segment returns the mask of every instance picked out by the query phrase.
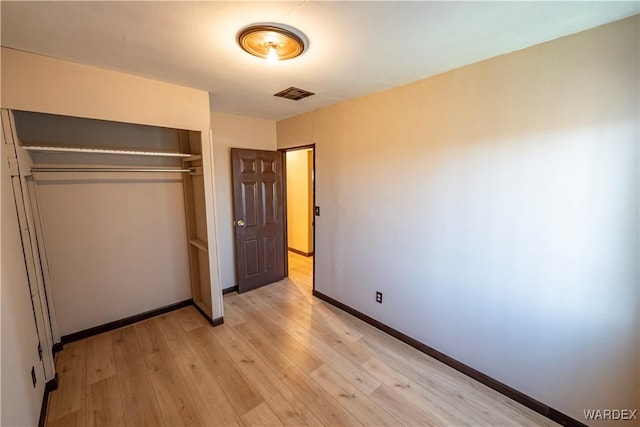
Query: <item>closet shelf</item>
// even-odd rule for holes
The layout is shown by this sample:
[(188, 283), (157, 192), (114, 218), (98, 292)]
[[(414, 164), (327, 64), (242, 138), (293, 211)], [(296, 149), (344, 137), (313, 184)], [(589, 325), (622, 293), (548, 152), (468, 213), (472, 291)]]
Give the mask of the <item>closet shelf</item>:
[(39, 146), (21, 146), (26, 150), (30, 151), (45, 152), (74, 153), (103, 154), (128, 155), (133, 156), (145, 156), (168, 157), (188, 158), (193, 157), (191, 154), (183, 153), (162, 152), (148, 151), (124, 150), (102, 149), (85, 148), (65, 147)]
[(182, 159), (182, 161), (194, 161), (201, 160), (202, 158), (202, 156), (200, 155), (189, 155), (189, 156)]

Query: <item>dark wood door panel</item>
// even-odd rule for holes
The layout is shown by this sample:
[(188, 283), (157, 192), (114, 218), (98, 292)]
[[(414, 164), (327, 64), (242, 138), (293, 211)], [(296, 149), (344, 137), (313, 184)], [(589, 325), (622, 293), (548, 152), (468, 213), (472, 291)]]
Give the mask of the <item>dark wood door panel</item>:
[(236, 267), (239, 292), (244, 292), (282, 279), (285, 275), (285, 259), (284, 194), (282, 153), (273, 151), (231, 149), (234, 205), (234, 215), (236, 251)]

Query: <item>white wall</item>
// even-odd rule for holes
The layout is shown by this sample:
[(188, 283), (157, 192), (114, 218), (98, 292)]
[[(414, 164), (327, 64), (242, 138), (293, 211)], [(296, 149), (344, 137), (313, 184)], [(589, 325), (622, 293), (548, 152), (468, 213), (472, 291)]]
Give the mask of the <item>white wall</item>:
[(287, 216), (287, 243), (288, 247), (307, 254), (311, 253), (313, 249), (311, 219), (311, 204), (312, 200), (311, 179), (311, 172), (312, 164), (310, 160), (312, 153), (310, 149), (304, 150), (297, 150), (286, 152)]
[[(1, 335), (0, 354), (1, 364), (0, 375), (1, 379), (0, 426), (34, 426), (38, 424), (41, 403), (44, 391), (44, 371), (37, 352), (38, 340), (30, 297), (29, 287), (20, 237), (17, 214), (4, 150), (6, 146), (2, 140), (0, 157), (1, 171), (1, 247), (0, 258), (1, 280), (0, 298), (1, 302)], [(31, 366), (35, 367), (37, 382), (35, 389), (31, 383)]]
[[(210, 143), (208, 145), (210, 124), (209, 97), (207, 92), (89, 66), (9, 49), (3, 47), (1, 51), (2, 59), (1, 82), (2, 96), (0, 100), (2, 108), (64, 115), (76, 117), (92, 118), (197, 131), (201, 133), (203, 140), (204, 187), (206, 200), (207, 226), (213, 318), (222, 317), (222, 304), (218, 262), (213, 179), (213, 158)], [(144, 288), (149, 283), (142, 283), (131, 290), (134, 295), (132, 299), (137, 299), (136, 292), (140, 291), (139, 299), (145, 299), (149, 290)]]
[(230, 148), (240, 148), (276, 151), (276, 121), (211, 112), (211, 119), (213, 148), (215, 163), (215, 178), (217, 231), (220, 247), (220, 266), (222, 286), (223, 289), (236, 286), (234, 243), (232, 191)]
[[(640, 408), (639, 277), (639, 182), (639, 19), (635, 17), (455, 70), (429, 79), (278, 122), (278, 148), (316, 142), (316, 197), (323, 214), (317, 218), (316, 289), (558, 410), (584, 422), (583, 409)], [(374, 292), (384, 292), (384, 304), (374, 302)]]

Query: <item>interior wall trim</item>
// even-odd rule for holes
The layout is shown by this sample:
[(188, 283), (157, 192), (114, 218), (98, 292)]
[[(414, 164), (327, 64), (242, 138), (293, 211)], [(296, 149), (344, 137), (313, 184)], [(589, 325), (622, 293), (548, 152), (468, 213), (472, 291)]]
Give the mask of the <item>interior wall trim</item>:
[(211, 326), (216, 326), (221, 325), (225, 322), (222, 316), (214, 319), (210, 318), (197, 304), (193, 303), (193, 305), (202, 316), (209, 322)]
[(311, 252), (306, 252), (296, 249), (289, 247), (288, 246), (288, 251), (301, 255), (306, 257), (310, 257), (313, 256), (313, 251)]
[(487, 375), (407, 335), (365, 314), (342, 303), (314, 289), (313, 295), (367, 323), (439, 361), (468, 376), (517, 402), (564, 426), (571, 427), (588, 427), (587, 425), (542, 403), (535, 399)]
[(49, 396), (50, 393), (58, 389), (58, 374), (56, 373), (54, 378), (46, 382), (42, 401), (40, 414), (39, 418), (38, 427), (44, 427), (45, 425)]
[[(316, 196), (316, 172), (317, 168), (316, 157), (316, 145), (315, 142), (310, 144), (285, 148), (279, 148), (278, 151), (284, 153), (291, 151), (306, 149), (311, 149), (313, 166), (312, 170), (313, 174), (312, 185), (313, 204), (314, 209), (318, 208)], [(315, 255), (317, 222), (315, 217), (320, 215), (314, 214), (314, 218), (312, 230), (313, 234), (312, 249), (311, 255), (313, 256), (312, 263), (312, 289), (315, 294), (316, 272), (316, 259)], [(288, 241), (287, 224), (287, 218), (285, 214), (285, 240)], [(289, 276), (288, 263), (286, 265), (286, 271), (287, 277)], [(286, 161), (283, 161), (284, 166), (285, 176), (286, 177)], [(285, 198), (285, 213), (286, 211), (286, 196)], [(286, 193), (286, 179), (285, 180), (285, 195)]]
[[(195, 304), (192, 298), (145, 312), (125, 318), (87, 329), (67, 335), (61, 337), (61, 344), (63, 345), (86, 338), (123, 327), (166, 313)], [(211, 322), (207, 315), (204, 316)], [(196, 306), (201, 313), (203, 312)]]
[(234, 285), (236, 286), (233, 286), (226, 288), (222, 290), (223, 295), (225, 295), (234, 292), (238, 292), (238, 285)]
[(61, 341), (56, 343), (52, 346), (52, 353), (55, 357), (55, 354), (63, 350), (63, 344)]

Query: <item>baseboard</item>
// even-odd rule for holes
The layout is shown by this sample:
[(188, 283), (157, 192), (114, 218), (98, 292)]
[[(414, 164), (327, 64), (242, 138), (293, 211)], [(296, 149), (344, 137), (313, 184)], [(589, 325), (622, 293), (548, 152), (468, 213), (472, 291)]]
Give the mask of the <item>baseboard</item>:
[(51, 392), (58, 389), (58, 375), (57, 372), (52, 380), (46, 382), (45, 385), (41, 408), (38, 425), (40, 427), (44, 427), (45, 425), (49, 395)]
[(515, 389), (451, 357), (432, 348), (427, 345), (360, 312), (320, 292), (313, 290), (313, 295), (367, 323), (445, 364), (491, 388), (517, 402), (564, 426), (575, 427), (587, 427), (586, 425), (575, 419), (554, 409)]
[(313, 251), (311, 252), (306, 252), (302, 251), (289, 247), (288, 246), (288, 251), (301, 255), (306, 257), (310, 257), (314, 255)]
[(177, 303), (172, 304), (122, 319), (87, 329), (67, 335), (61, 337), (61, 345), (66, 344), (116, 329), (126, 326), (163, 314), (195, 304), (191, 298)]
[(212, 327), (218, 326), (224, 324), (224, 318), (222, 317), (217, 317), (219, 318), (212, 319), (208, 319), (208, 320)]
[(193, 305), (196, 309), (211, 325), (212, 326), (216, 326), (220, 325), (224, 323), (224, 321), (223, 317), (218, 317), (220, 318), (213, 319), (203, 310), (194, 302)]
[(231, 286), (233, 287), (226, 288), (222, 290), (223, 295), (225, 295), (234, 292), (238, 292), (238, 287), (237, 285), (235, 286)]
[(63, 350), (63, 343), (61, 342), (57, 342), (59, 343), (55, 343), (52, 347), (52, 354), (54, 355), (59, 352)]

